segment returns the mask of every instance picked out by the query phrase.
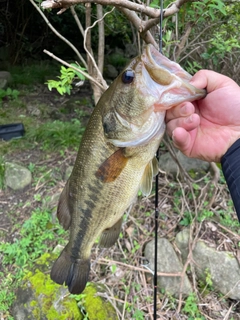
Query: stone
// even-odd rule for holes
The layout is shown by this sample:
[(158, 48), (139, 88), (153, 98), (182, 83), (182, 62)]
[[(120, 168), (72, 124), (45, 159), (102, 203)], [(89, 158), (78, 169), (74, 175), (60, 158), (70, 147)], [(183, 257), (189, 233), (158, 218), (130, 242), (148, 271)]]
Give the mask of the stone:
[[(213, 288), (219, 292), (221, 292), (225, 297), (233, 299), (238, 300), (240, 299), (240, 269), (239, 264), (237, 260), (231, 252), (223, 251), (218, 251), (214, 248), (210, 247), (202, 240), (198, 240), (193, 250), (193, 259), (196, 272), (198, 279), (205, 280), (206, 278), (206, 272), (210, 274)], [(176, 235), (176, 243), (182, 254), (183, 261), (185, 262), (188, 255), (189, 234), (189, 230), (186, 229)]]
[(7, 87), (12, 80), (11, 74), (9, 72), (5, 71), (0, 71), (0, 89), (3, 89), (7, 88)]
[[(182, 166), (194, 179), (198, 179), (203, 176), (208, 172), (210, 166), (208, 162), (197, 159), (187, 157), (177, 150), (176, 153), (178, 160)], [(176, 177), (179, 171), (177, 163), (175, 161), (170, 154), (168, 152), (160, 156), (159, 161), (159, 168), (169, 174), (171, 174), (175, 177)]]
[[(157, 245), (158, 253), (158, 259), (157, 268), (158, 272), (171, 273), (181, 273), (183, 269), (183, 264), (179, 260), (171, 244), (168, 240), (164, 238), (160, 238)], [(183, 295), (184, 296), (188, 296), (193, 290), (190, 282), (186, 274), (181, 288), (182, 278), (177, 276), (158, 276), (158, 288), (163, 289), (168, 293), (176, 297), (180, 295), (180, 289)], [(155, 254), (154, 249), (154, 239), (146, 245), (144, 254), (149, 263), (148, 267), (152, 270), (154, 270), (154, 258)]]
[(32, 175), (30, 171), (26, 168), (18, 164), (14, 163), (6, 162), (5, 167), (5, 184), (8, 188), (9, 187), (15, 191), (22, 190), (26, 187), (30, 185), (32, 180)]
[(29, 319), (34, 320), (63, 320), (68, 319), (81, 320), (85, 319), (84, 314), (88, 314), (88, 318), (92, 320), (103, 320), (108, 319), (117, 320), (118, 318), (115, 310), (111, 303), (104, 296), (104, 294), (107, 290), (105, 286), (91, 283), (88, 283), (82, 295), (76, 296), (76, 300), (73, 295), (69, 295), (67, 287), (57, 284), (50, 279), (49, 270), (57, 256), (56, 254), (46, 253), (36, 260), (34, 270), (27, 273), (23, 281), (16, 292), (16, 299), (12, 309), (12, 313), (14, 320), (25, 320)]

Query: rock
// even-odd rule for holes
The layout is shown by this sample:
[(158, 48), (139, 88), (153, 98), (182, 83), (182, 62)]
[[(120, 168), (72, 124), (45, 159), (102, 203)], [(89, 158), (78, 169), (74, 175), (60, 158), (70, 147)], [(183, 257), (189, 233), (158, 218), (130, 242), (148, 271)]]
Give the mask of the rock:
[(66, 181), (67, 181), (71, 174), (73, 169), (73, 166), (69, 166), (69, 168), (68, 166), (65, 172), (64, 179)]
[(6, 162), (5, 167), (5, 185), (16, 191), (18, 190), (22, 190), (26, 187), (30, 185), (32, 180), (32, 175), (30, 171), (26, 168), (22, 166), (15, 163)]
[[(210, 275), (214, 290), (221, 292), (225, 296), (232, 299), (239, 300), (240, 298), (240, 268), (237, 260), (231, 252), (223, 251), (219, 251), (206, 245), (205, 241), (198, 240), (195, 247), (193, 251), (193, 258), (194, 264), (198, 278), (204, 281), (206, 280), (206, 270)], [(185, 261), (188, 254), (189, 230), (185, 228), (185, 230), (177, 234), (176, 239), (176, 243), (178, 247), (182, 253), (183, 261)]]
[[(206, 173), (209, 169), (209, 163), (204, 161), (192, 158), (189, 158), (184, 155), (179, 151), (176, 151), (176, 155), (179, 161), (182, 166), (194, 179), (198, 179), (204, 175), (206, 174)], [(170, 154), (171, 153), (167, 153), (162, 155), (161, 155), (159, 159), (159, 165), (160, 169), (168, 173), (173, 175), (175, 177), (178, 173), (179, 171), (178, 166)]]
[(88, 318), (92, 320), (104, 320), (109, 319), (114, 320), (118, 320), (118, 317), (116, 312), (114, 308), (110, 302), (107, 300), (108, 296), (106, 293), (107, 291), (105, 286), (101, 284), (96, 284), (90, 283), (85, 289), (83, 292), (84, 295), (86, 295), (84, 299), (84, 307), (88, 315)]
[(115, 310), (111, 303), (102, 297), (106, 291), (105, 285), (88, 284), (82, 295), (69, 295), (66, 287), (56, 284), (50, 279), (49, 270), (53, 262), (57, 257), (59, 255), (46, 253), (36, 261), (34, 272), (28, 272), (23, 281), (16, 294), (16, 300), (12, 309), (13, 318), (16, 320), (24, 320), (28, 319), (35, 320), (62, 320), (69, 319), (80, 320), (85, 319), (84, 315), (81, 310), (88, 314), (88, 318), (92, 320), (103, 320), (108, 319), (117, 320), (118, 318)]
[(80, 312), (75, 299), (69, 297), (67, 288), (56, 284), (50, 279), (49, 274), (45, 274), (45, 270), (49, 268), (49, 263), (53, 258), (50, 254), (46, 253), (36, 262), (36, 270), (33, 272), (29, 272), (25, 277), (23, 282), (17, 291), (16, 296), (16, 300), (13, 307), (13, 318), (16, 320), (24, 320), (29, 319), (34, 320), (75, 319), (84, 319)]
[[(177, 273), (182, 272), (183, 268), (182, 264), (179, 260), (171, 244), (168, 240), (164, 238), (160, 238), (158, 241), (158, 262), (157, 266), (158, 272), (173, 273)], [(182, 281), (181, 277), (177, 277), (159, 276), (158, 279), (158, 285), (160, 289), (164, 289), (168, 293), (174, 296), (178, 296), (180, 292), (181, 285), (181, 281)], [(145, 250), (145, 256), (149, 263), (149, 268), (154, 270), (154, 239), (146, 245)], [(187, 276), (185, 275), (182, 287), (182, 295), (187, 296), (192, 292), (192, 288), (189, 280)]]
[(0, 71), (0, 89), (4, 89), (7, 88), (8, 84), (12, 81), (12, 78), (10, 73), (6, 71)]

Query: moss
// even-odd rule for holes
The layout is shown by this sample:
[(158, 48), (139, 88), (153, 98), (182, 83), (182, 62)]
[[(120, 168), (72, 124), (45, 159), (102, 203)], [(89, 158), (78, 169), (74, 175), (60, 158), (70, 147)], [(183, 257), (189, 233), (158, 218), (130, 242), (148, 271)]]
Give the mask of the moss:
[(35, 292), (36, 300), (31, 301), (30, 305), (34, 319), (60, 320), (73, 319), (79, 320), (83, 319), (82, 315), (81, 315), (75, 300), (70, 298), (67, 296), (62, 297), (61, 288), (51, 280), (49, 276), (37, 269), (34, 274), (29, 272), (25, 278), (30, 284), (33, 291)]
[(84, 298), (84, 306), (88, 315), (89, 320), (107, 320), (105, 319), (112, 320), (118, 319), (118, 318), (115, 310), (111, 303), (107, 301), (99, 296), (95, 295), (99, 292), (104, 292), (106, 291), (104, 286), (99, 285), (89, 284), (85, 289), (83, 293), (84, 293), (85, 297)]
[(87, 312), (88, 318), (86, 319), (95, 320), (117, 320), (118, 318), (115, 310), (111, 303), (96, 294), (100, 292), (105, 293), (106, 289), (104, 285), (99, 285), (90, 283), (81, 295), (73, 295), (69, 296), (67, 289), (62, 286), (60, 286), (52, 281), (48, 273), (49, 267), (56, 258), (56, 254), (44, 253), (36, 262), (37, 269), (27, 274), (24, 279), (24, 285), (22, 288), (25, 292), (29, 290), (33, 292), (30, 300), (28, 300), (25, 309), (31, 310), (31, 320), (81, 320), (85, 317), (80, 311), (77, 302), (78, 300), (80, 305), (82, 305), (84, 310)]

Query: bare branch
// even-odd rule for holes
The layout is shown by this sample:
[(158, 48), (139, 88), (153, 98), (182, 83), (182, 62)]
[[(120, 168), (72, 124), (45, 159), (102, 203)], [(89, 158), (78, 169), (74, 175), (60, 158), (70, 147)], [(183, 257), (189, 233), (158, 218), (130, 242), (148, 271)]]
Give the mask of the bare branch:
[(154, 45), (157, 49), (158, 46), (151, 34), (145, 27), (145, 22), (142, 21), (135, 12), (131, 11), (128, 9), (121, 7), (119, 7), (118, 10), (121, 11), (134, 26), (138, 31), (141, 37), (146, 43), (150, 43)]
[[(158, 9), (147, 6), (145, 4), (141, 4), (133, 2), (126, 0), (47, 0), (42, 2), (41, 6), (44, 8), (68, 8), (73, 5), (81, 3), (92, 3), (104, 5), (110, 5), (114, 6), (118, 8), (123, 8), (140, 13), (144, 14), (152, 18), (158, 18), (160, 15), (160, 10)], [(185, 3), (193, 0), (177, 0), (171, 4), (168, 8), (164, 9), (164, 17), (170, 16), (179, 11), (180, 7)]]
[(44, 19), (46, 23), (49, 27), (57, 36), (71, 47), (76, 54), (79, 59), (83, 64), (85, 68), (86, 67), (87, 68), (86, 62), (85, 61), (75, 46), (58, 32), (52, 25), (44, 14), (34, 1), (35, 0), (29, 0), (32, 4), (37, 10), (43, 18)]
[(84, 29), (81, 23), (81, 21), (80, 21), (74, 8), (74, 6), (70, 6), (72, 7), (70, 9), (72, 14), (79, 29), (83, 37), (84, 37)]
[(91, 26), (86, 28), (85, 32), (84, 41), (84, 48), (87, 53), (92, 61), (93, 67), (94, 65), (95, 70), (97, 73), (97, 77), (99, 81), (101, 81), (102, 84), (106, 91), (107, 85), (105, 80), (104, 80), (102, 75), (96, 63), (94, 58), (88, 49), (86, 44), (87, 36), (88, 31), (92, 28), (98, 23), (104, 19), (107, 14), (111, 13), (114, 9), (113, 7), (112, 10), (108, 12), (105, 13), (101, 18), (101, 19), (95, 21)]

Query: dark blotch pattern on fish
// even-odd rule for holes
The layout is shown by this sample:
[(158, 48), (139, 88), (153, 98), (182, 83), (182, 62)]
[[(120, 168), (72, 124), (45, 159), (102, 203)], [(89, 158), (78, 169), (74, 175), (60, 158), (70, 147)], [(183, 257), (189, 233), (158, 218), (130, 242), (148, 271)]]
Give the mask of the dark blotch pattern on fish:
[(86, 208), (79, 208), (85, 217), (85, 219), (82, 219), (80, 224), (79, 226), (79, 230), (72, 249), (72, 258), (73, 260), (81, 258), (79, 255), (80, 247), (81, 247), (84, 236), (88, 229), (89, 225), (89, 221), (91, 221), (92, 215), (92, 211), (95, 207), (96, 203), (99, 199), (99, 197), (97, 193), (99, 193), (99, 188), (101, 187), (99, 181), (95, 180), (93, 181), (94, 185), (90, 184), (88, 185), (88, 189), (90, 192), (87, 200), (84, 201), (84, 205), (86, 205)]

